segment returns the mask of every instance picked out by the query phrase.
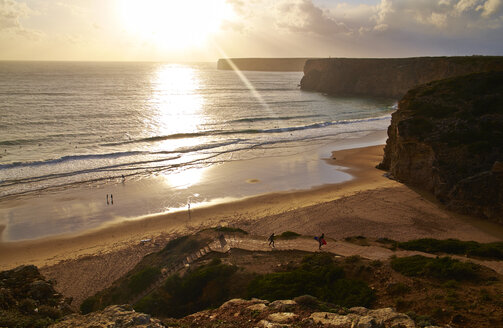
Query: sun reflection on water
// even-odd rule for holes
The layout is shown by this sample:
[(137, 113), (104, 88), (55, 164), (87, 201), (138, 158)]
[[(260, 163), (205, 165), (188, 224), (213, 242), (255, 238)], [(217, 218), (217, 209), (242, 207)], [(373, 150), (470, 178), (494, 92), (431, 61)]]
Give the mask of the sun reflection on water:
[[(152, 96), (150, 100), (150, 129), (149, 134), (160, 138), (155, 144), (156, 151), (164, 151), (175, 152), (206, 143), (206, 137), (196, 135), (201, 131), (200, 126), (204, 125), (206, 121), (204, 110), (205, 99), (200, 93), (201, 81), (197, 70), (188, 66), (168, 64), (160, 66), (153, 76), (151, 83)], [(173, 171), (166, 171), (161, 174), (168, 186), (178, 189), (185, 189), (201, 181), (205, 168), (192, 167)], [(183, 152), (181, 162), (190, 161), (190, 153)]]
[(152, 96), (150, 100), (150, 108), (152, 112), (150, 116), (149, 129), (151, 129), (148, 134), (166, 138), (166, 139), (156, 145), (162, 150), (174, 150), (181, 147), (186, 147), (195, 145), (201, 142), (201, 138), (178, 138), (177, 135), (190, 133), (191, 134), (199, 132), (199, 127), (206, 122), (203, 112), (204, 99), (199, 92), (201, 82), (195, 69), (187, 66), (170, 64), (161, 66), (153, 76), (151, 83)]
[(186, 169), (174, 172), (164, 173), (163, 177), (168, 185), (176, 189), (186, 189), (200, 182), (203, 178), (208, 168), (206, 167), (195, 167)]

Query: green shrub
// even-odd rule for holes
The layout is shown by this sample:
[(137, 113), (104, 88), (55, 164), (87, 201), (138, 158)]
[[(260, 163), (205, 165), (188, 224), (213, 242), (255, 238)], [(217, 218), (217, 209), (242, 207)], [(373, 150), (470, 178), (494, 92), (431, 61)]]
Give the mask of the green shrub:
[(217, 260), (203, 266), (199, 267), (192, 271), (187, 272), (183, 277), (176, 275), (169, 277), (163, 286), (156, 292), (140, 300), (133, 308), (138, 311), (155, 315), (159, 315), (169, 317), (181, 317), (204, 309), (208, 307), (214, 307), (218, 306), (228, 299), (229, 291), (229, 279), (237, 272), (237, 267), (222, 264)]
[(436, 258), (429, 258), (417, 255), (413, 256), (400, 258), (395, 258), (391, 260), (391, 265), (394, 270), (408, 276), (414, 276), (434, 278), (444, 280), (448, 280), (452, 279), (457, 280), (461, 280), (478, 279), (478, 274), (479, 266), (470, 262), (461, 262), (450, 257)]
[(239, 228), (225, 227), (217, 227), (213, 229), (216, 231), (230, 233), (237, 233), (235, 232), (241, 233), (246, 235), (249, 233)]
[(353, 263), (357, 263), (357, 262), (361, 261), (361, 257), (358, 255), (351, 255), (353, 256), (349, 256), (344, 259), (345, 262), (349, 264)]
[(409, 293), (411, 289), (410, 286), (407, 285), (402, 283), (392, 283), (388, 285), (386, 289), (388, 294), (391, 295), (395, 296), (402, 295)]
[(38, 314), (43, 317), (47, 317), (54, 320), (58, 319), (63, 316), (61, 310), (57, 309), (57, 308), (45, 305), (40, 305), (38, 309)]
[(132, 292), (137, 294), (148, 288), (151, 284), (157, 280), (161, 273), (160, 269), (156, 267), (147, 267), (131, 276), (129, 280), (128, 285)]
[(473, 241), (462, 241), (455, 239), (439, 240), (428, 238), (423, 239), (411, 240), (412, 241), (398, 243), (398, 246), (403, 249), (420, 251), (430, 253), (442, 253), (464, 255), (501, 260), (503, 257), (503, 242), (498, 242), (483, 244)]
[(98, 310), (99, 304), (98, 300), (96, 296), (93, 296), (89, 297), (82, 302), (80, 306), (80, 310), (82, 314), (87, 314), (94, 311)]
[(285, 231), (279, 236), (280, 238), (289, 239), (297, 238), (297, 237), (301, 236), (301, 235), (295, 232), (289, 231)]
[(27, 299), (23, 299), (19, 302), (18, 307), (21, 312), (25, 314), (30, 314), (35, 313), (35, 309), (37, 308), (37, 302), (34, 300), (30, 298), (25, 298)]
[(343, 269), (335, 264), (331, 256), (327, 254), (316, 254), (306, 256), (299, 267), (290, 271), (260, 275), (253, 280), (248, 287), (248, 297), (256, 297), (272, 301), (279, 299), (292, 299), (298, 296), (309, 294), (323, 301), (324, 301), (347, 307), (358, 306), (369, 306), (373, 301), (375, 297), (373, 291), (363, 282), (344, 278), (344, 273)]

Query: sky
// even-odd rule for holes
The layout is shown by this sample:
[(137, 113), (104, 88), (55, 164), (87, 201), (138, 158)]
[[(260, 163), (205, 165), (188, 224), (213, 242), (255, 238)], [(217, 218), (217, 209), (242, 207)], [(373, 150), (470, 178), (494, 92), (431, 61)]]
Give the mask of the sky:
[(30, 0), (0, 0), (0, 60), (63, 60), (98, 61), (213, 61), (221, 57), (396, 57), (462, 55), (503, 55), (503, 0), (265, 0)]

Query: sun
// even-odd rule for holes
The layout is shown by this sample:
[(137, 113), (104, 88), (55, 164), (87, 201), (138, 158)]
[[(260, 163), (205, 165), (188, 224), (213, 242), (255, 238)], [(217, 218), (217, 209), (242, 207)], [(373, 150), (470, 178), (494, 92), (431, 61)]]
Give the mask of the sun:
[(145, 41), (152, 42), (159, 46), (174, 50), (200, 46), (208, 40), (210, 36), (218, 30), (224, 19), (232, 17), (232, 10), (225, 0), (117, 0), (118, 11), (126, 31)]

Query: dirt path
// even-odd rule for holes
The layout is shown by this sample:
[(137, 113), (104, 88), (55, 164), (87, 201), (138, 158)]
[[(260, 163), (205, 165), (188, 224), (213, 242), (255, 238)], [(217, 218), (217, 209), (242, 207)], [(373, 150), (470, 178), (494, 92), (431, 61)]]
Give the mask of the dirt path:
[[(311, 252), (318, 252), (318, 244), (316, 240), (305, 237), (301, 237), (288, 240), (276, 239), (274, 248), (269, 247), (265, 237), (246, 237), (226, 236), (227, 245), (221, 251), (227, 251), (236, 248), (252, 251), (267, 251), (290, 250), (299, 250)], [(417, 255), (421, 255), (427, 257), (436, 257), (437, 255), (416, 251), (412, 251), (402, 250), (394, 251), (387, 248), (373, 245), (367, 246), (361, 246), (350, 242), (329, 240), (327, 244), (322, 247), (322, 251), (332, 253), (340, 256), (347, 257), (356, 255), (371, 260), (378, 260), (383, 261), (387, 260), (392, 256), (403, 257)], [(481, 260), (454, 255), (449, 255), (450, 257), (464, 261), (470, 261), (487, 267), (493, 270), (499, 274), (503, 275), (503, 261), (499, 261)]]

